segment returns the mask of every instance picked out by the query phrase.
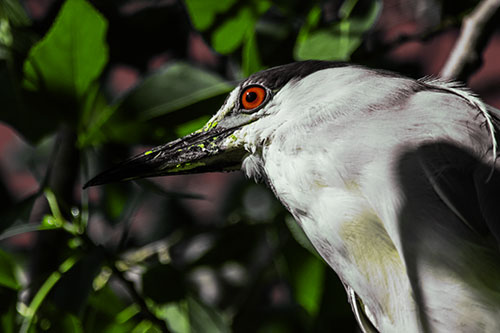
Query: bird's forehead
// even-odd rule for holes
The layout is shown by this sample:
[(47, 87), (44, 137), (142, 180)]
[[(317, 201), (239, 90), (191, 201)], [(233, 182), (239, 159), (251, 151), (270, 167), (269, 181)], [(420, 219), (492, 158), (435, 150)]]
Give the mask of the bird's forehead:
[(318, 71), (330, 68), (336, 68), (349, 66), (348, 63), (324, 61), (312, 60), (297, 62), (279, 66), (267, 69), (253, 74), (243, 81), (229, 95), (219, 111), (219, 112), (224, 111), (226, 115), (228, 111), (236, 105), (239, 94), (242, 89), (250, 85), (258, 84), (266, 87), (272, 91), (278, 91), (291, 81), (304, 79), (305, 77)]
[(309, 61), (297, 62), (275, 67), (255, 73), (241, 83), (239, 87), (244, 87), (253, 84), (260, 84), (274, 91), (282, 88), (289, 82), (295, 80), (299, 80), (313, 73), (324, 69), (342, 67), (348, 66), (348, 63), (321, 61), (311, 60)]

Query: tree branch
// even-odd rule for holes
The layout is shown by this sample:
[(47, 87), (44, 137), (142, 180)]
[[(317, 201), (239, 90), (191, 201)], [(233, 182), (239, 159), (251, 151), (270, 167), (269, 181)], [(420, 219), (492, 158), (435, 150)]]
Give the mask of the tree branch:
[(460, 35), (449, 57), (440, 74), (441, 77), (447, 79), (457, 79), (465, 81), (471, 74), (481, 66), (482, 62), (481, 55), (488, 41), (495, 30), (494, 26), (499, 16), (500, 0), (483, 0), (478, 5), (471, 13), (464, 18)]
[(135, 303), (138, 304), (141, 309), (142, 314), (153, 323), (164, 333), (171, 333), (167, 326), (166, 322), (159, 318), (154, 314), (150, 310), (142, 296), (138, 293), (132, 281), (128, 280), (118, 268), (116, 267), (114, 261), (110, 266), (113, 272), (113, 273), (124, 286), (129, 293)]
[(123, 272), (116, 267), (117, 259), (114, 254), (102, 247), (96, 245), (86, 232), (83, 232), (80, 236), (83, 241), (89, 248), (94, 249), (100, 248), (104, 255), (114, 275), (126, 290), (133, 301), (135, 303), (140, 307), (141, 315), (151, 321), (163, 333), (171, 333), (170, 329), (168, 328), (167, 321), (156, 316), (149, 308), (146, 302), (136, 289), (134, 283), (126, 278)]

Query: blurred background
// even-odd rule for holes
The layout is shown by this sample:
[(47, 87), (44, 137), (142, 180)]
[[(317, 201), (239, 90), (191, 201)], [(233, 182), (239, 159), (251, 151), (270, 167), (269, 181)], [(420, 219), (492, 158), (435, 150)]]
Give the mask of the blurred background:
[[(291, 217), (265, 186), (246, 179), (240, 172), (167, 177), (81, 189), (93, 175), (134, 154), (202, 127), (240, 79), (262, 69), (303, 59), (348, 61), (394, 71), (416, 78), (439, 75), (456, 42), (465, 17), (480, 5), (480, 1), (452, 0), (333, 0), (316, 1), (290, 0), (0, 0), (0, 332), (358, 332), (342, 283), (317, 255)], [(497, 12), (481, 29), (482, 34), (466, 67), (456, 76), (487, 102), (500, 108), (500, 18)]]

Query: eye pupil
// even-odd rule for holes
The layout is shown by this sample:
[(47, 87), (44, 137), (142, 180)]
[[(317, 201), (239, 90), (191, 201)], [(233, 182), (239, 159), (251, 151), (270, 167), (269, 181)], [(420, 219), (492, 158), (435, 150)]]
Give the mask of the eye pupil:
[(258, 98), (257, 93), (256, 93), (252, 91), (251, 92), (247, 92), (246, 96), (245, 97), (246, 101), (250, 103), (254, 102), (257, 98), (257, 96)]

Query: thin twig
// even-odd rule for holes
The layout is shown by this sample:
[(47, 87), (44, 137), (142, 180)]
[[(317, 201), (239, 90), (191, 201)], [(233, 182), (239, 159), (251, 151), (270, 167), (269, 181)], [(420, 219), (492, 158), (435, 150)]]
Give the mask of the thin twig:
[(441, 77), (447, 79), (463, 79), (468, 77), (474, 71), (481, 66), (481, 55), (486, 43), (496, 29), (487, 29), (486, 26), (492, 24), (498, 16), (497, 13), (500, 6), (500, 0), (483, 0), (478, 5), (471, 13), (464, 18), (460, 35), (449, 57), (440, 74)]
[[(101, 247), (103, 254), (106, 258), (111, 268), (113, 273), (118, 279), (122, 284), (130, 295), (132, 299), (141, 309), (141, 313), (148, 319), (153, 323), (164, 333), (169, 333), (171, 332), (167, 326), (167, 322), (159, 318), (153, 313), (150, 310), (144, 299), (138, 292), (135, 287), (133, 282), (129, 280), (124, 276), (123, 272), (119, 270), (116, 266), (116, 257), (111, 253), (104, 248)], [(92, 248), (96, 248), (98, 247), (88, 235), (87, 233), (80, 234), (80, 236), (84, 243)]]
[(113, 264), (111, 266), (113, 273), (120, 281), (125, 287), (136, 304), (138, 304), (141, 309), (142, 314), (146, 317), (152, 322), (157, 325), (157, 326), (162, 332), (167, 333), (172, 332), (168, 328), (166, 322), (162, 320), (152, 313), (146, 303), (142, 296), (138, 293), (132, 281), (126, 279), (122, 272)]

